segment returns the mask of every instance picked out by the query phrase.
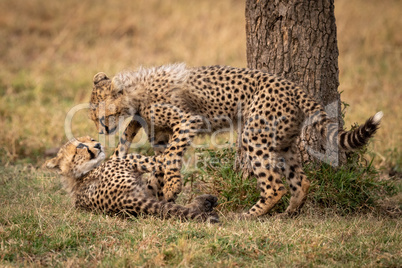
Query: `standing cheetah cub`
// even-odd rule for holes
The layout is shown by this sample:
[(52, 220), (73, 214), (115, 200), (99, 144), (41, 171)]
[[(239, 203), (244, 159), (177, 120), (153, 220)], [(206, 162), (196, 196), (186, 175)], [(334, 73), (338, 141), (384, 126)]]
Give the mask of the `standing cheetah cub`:
[[(239, 144), (247, 155), (247, 159), (253, 170), (260, 193), (260, 200), (243, 216), (254, 217), (268, 213), (287, 191), (282, 180), (283, 176), (287, 180), (291, 195), (290, 201), (286, 212), (290, 214), (297, 213), (306, 199), (310, 183), (302, 169), (295, 140), (300, 136), (302, 127), (306, 123), (316, 128), (331, 148), (347, 151), (352, 151), (366, 144), (379, 127), (383, 115), (380, 111), (358, 128), (350, 131), (340, 130), (337, 123), (330, 120), (322, 106), (297, 85), (286, 79), (254, 69), (243, 69), (224, 66), (187, 67), (183, 64), (175, 64), (129, 72), (122, 72), (109, 79), (105, 73), (95, 74), (90, 104), (90, 117), (95, 123), (101, 134), (110, 134), (117, 130), (121, 118), (132, 117), (139, 122), (130, 125), (130, 133), (138, 132), (142, 123), (151, 143), (157, 146), (162, 145), (163, 172), (154, 174), (164, 186), (162, 191), (163, 197), (166, 201), (174, 200), (181, 191), (182, 187), (181, 177), (182, 157), (197, 132), (210, 132), (238, 128)], [(127, 142), (123, 139), (116, 154), (127, 151)]]
[(143, 179), (137, 169), (144, 171), (151, 172), (158, 169), (155, 161), (143, 156), (130, 154), (124, 159), (115, 158), (102, 163), (105, 158), (104, 150), (100, 143), (89, 137), (82, 137), (70, 141), (61, 148), (56, 157), (46, 162), (46, 167), (57, 171), (61, 174), (64, 186), (71, 196), (76, 207), (86, 210), (115, 214), (125, 212), (135, 216), (139, 214), (148, 214), (164, 218), (171, 217), (177, 217), (183, 219), (195, 219), (200, 221), (219, 222), (218, 215), (212, 210), (217, 204), (217, 197), (210, 195), (200, 195), (189, 205), (183, 206), (158, 200)]

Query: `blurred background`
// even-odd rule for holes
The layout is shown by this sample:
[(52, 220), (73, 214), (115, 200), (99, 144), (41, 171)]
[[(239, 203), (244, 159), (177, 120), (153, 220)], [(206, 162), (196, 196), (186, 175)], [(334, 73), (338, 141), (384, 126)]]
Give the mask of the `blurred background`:
[[(204, 0), (200, 1), (170, 0), (103, 1), (87, 0), (44, 1), (36, 0), (1, 0), (0, 5), (0, 163), (6, 165), (16, 163), (26, 163), (41, 164), (47, 149), (58, 147), (67, 141), (64, 129), (64, 121), (67, 113), (73, 106), (89, 101), (94, 73), (102, 71), (112, 76), (119, 71), (182, 61), (191, 66), (222, 64), (240, 67), (246, 67), (244, 0)], [(402, 67), (402, 0), (335, 0), (335, 7), (338, 35), (341, 100), (349, 104), (345, 120), (347, 129), (355, 122), (361, 123), (381, 109), (384, 113), (383, 124), (370, 148), (369, 158), (375, 156), (375, 165), (384, 169), (401, 171), (402, 124)], [(98, 138), (94, 123), (88, 119), (86, 111), (82, 110), (73, 118), (72, 128), (74, 136), (89, 135)]]

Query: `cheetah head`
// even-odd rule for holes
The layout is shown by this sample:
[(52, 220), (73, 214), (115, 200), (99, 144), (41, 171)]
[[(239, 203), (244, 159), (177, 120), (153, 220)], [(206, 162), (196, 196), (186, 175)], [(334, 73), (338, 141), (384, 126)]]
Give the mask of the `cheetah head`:
[(64, 145), (59, 151), (56, 157), (47, 161), (45, 164), (47, 168), (51, 169), (56, 170), (65, 177), (76, 179), (84, 175), (96, 167), (100, 165), (105, 158), (104, 150), (100, 143), (88, 136), (71, 140)]
[(98, 130), (100, 134), (113, 134), (117, 130), (119, 123), (119, 118), (123, 119), (133, 114), (128, 111), (128, 109), (124, 109), (122, 104), (123, 96), (123, 92), (121, 88), (114, 85), (113, 81), (109, 79), (105, 73), (100, 72), (95, 75), (93, 79), (93, 88), (90, 101), (90, 110), (89, 115), (90, 119), (94, 121)]

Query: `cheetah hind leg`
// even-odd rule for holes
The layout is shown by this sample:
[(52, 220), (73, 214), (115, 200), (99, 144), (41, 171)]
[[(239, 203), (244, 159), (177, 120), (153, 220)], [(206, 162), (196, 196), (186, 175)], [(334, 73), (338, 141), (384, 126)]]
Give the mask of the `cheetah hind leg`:
[(153, 198), (132, 201), (133, 203), (127, 201), (126, 205), (125, 210), (130, 213), (136, 215), (139, 213), (155, 215), (164, 218), (177, 217), (181, 219), (191, 219), (204, 222), (217, 223), (219, 222), (219, 217), (217, 213), (212, 209), (217, 206), (217, 197), (210, 195), (202, 195), (197, 197), (194, 201), (186, 206), (179, 205), (171, 202), (159, 201)]
[(198, 196), (197, 196), (193, 202), (185, 206), (193, 210), (197, 210), (205, 212), (209, 212), (213, 210), (213, 208), (217, 206), (218, 204), (218, 198), (215, 196), (207, 194), (202, 195)]
[(261, 169), (259, 172), (257, 168), (258, 179), (257, 177), (258, 186), (260, 189), (260, 198), (257, 202), (248, 212), (244, 213), (239, 216), (240, 219), (248, 219), (255, 218), (267, 214), (282, 197), (287, 192), (283, 184), (281, 179), (281, 175), (277, 172), (267, 169)]
[(291, 195), (289, 205), (286, 210), (284, 214), (291, 216), (297, 215), (300, 210), (304, 204), (307, 198), (308, 191), (310, 186), (310, 183), (301, 167), (299, 155), (295, 146), (292, 146), (292, 148), (289, 152), (284, 154), (285, 160), (285, 176), (287, 180), (290, 189)]
[(294, 176), (297, 178), (292, 180), (288, 179), (288, 182), (290, 186), (291, 197), (290, 200), (289, 205), (284, 213), (290, 216), (294, 216), (298, 214), (300, 210), (303, 206), (307, 198), (308, 191), (310, 186), (310, 182), (307, 178), (303, 171), (300, 170), (297, 175)]
[[(218, 204), (218, 198), (215, 196), (207, 194), (197, 196), (194, 201), (187, 205), (185, 207), (190, 210), (188, 218), (204, 221), (206, 221), (212, 223), (218, 223), (219, 221), (219, 217), (215, 210), (214, 209)], [(168, 205), (176, 205), (173, 203), (169, 202)]]

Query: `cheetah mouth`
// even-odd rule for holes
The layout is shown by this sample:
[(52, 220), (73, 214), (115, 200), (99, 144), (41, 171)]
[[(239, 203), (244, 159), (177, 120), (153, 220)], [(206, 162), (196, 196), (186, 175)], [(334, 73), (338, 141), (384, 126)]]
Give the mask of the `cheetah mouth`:
[(98, 157), (97, 158), (101, 161), (103, 161), (105, 159), (106, 155), (103, 151), (101, 151), (98, 153)]
[(102, 161), (104, 160), (106, 156), (103, 146), (102, 145), (101, 149), (99, 149), (98, 153), (96, 158), (100, 159)]
[(76, 177), (78, 177), (82, 176), (86, 174), (95, 168), (99, 167), (102, 163), (106, 156), (104, 152), (100, 150), (99, 150), (97, 154), (95, 152), (96, 156), (96, 157), (87, 161), (81, 165), (80, 164), (77, 168), (77, 172)]
[(93, 168), (95, 168), (101, 165), (101, 163), (105, 160), (106, 156), (106, 154), (102, 151), (100, 150), (97, 155), (98, 156), (90, 161), (94, 163), (93, 166)]
[(95, 149), (98, 149), (97, 151), (98, 152), (94, 152), (90, 150), (88, 150), (88, 151), (90, 155), (90, 160), (96, 160), (100, 162), (104, 160), (106, 156), (104, 149), (104, 148), (102, 145), (99, 149), (98, 148)]

